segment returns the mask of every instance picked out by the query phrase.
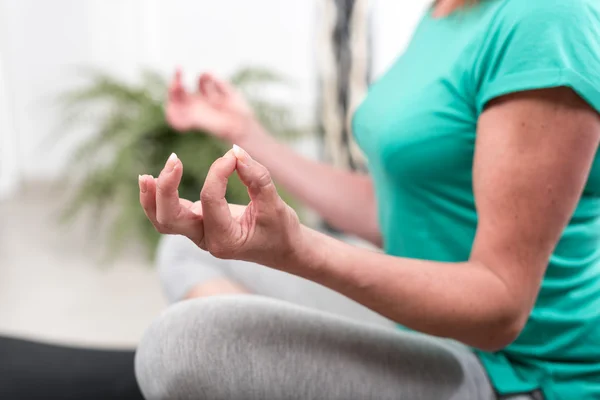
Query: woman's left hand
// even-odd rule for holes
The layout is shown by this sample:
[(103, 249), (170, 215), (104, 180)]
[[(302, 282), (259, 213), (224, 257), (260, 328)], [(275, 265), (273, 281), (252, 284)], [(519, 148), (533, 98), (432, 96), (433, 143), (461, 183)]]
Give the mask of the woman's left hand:
[[(179, 234), (188, 237), (198, 246), (219, 258), (247, 260), (276, 268), (283, 263), (288, 264), (297, 253), (302, 229), (296, 213), (279, 196), (267, 169), (253, 159), (242, 148), (235, 147), (212, 164), (200, 194), (200, 201), (192, 202), (178, 197), (178, 188), (183, 172), (183, 164), (174, 153), (168, 160), (164, 168), (156, 179), (149, 175), (139, 176), (140, 202), (148, 218), (159, 232), (165, 234)], [(246, 206), (229, 205), (225, 199), (228, 179), (236, 169), (241, 180), (247, 187), (251, 202)]]

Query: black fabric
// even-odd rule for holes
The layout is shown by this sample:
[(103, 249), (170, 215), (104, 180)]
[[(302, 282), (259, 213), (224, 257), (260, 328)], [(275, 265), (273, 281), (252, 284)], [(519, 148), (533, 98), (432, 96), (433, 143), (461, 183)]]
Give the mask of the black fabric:
[(122, 351), (91, 349), (61, 346), (0, 336), (0, 400), (56, 399), (73, 400), (143, 399), (134, 375), (134, 351)]

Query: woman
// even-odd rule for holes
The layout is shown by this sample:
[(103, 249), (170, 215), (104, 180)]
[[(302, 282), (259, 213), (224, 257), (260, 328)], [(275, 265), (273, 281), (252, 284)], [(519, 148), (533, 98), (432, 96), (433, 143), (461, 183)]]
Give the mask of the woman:
[[(150, 220), (160, 232), (182, 235), (218, 258), (251, 261), (322, 284), (399, 323), (404, 329), (392, 330), (256, 296), (226, 296), (185, 301), (170, 309), (150, 327), (138, 350), (135, 370), (146, 398), (275, 399), (488, 399), (503, 398), (600, 399), (600, 166), (596, 152), (600, 138), (600, 3), (594, 0), (489, 0), (467, 5), (463, 1), (439, 0), (423, 18), (406, 52), (372, 88), (353, 118), (353, 131), (369, 162), (370, 176), (355, 175), (305, 160), (269, 137), (255, 121), (245, 102), (225, 83), (206, 75), (200, 79), (200, 94), (188, 95), (175, 79), (167, 112), (172, 124), (182, 130), (197, 126), (239, 145), (214, 162), (197, 203), (177, 198), (177, 189), (183, 166), (173, 155), (158, 178), (140, 177), (140, 200)], [(383, 246), (385, 254), (351, 246), (301, 226), (294, 212), (278, 197), (270, 175), (337, 228)], [(247, 186), (252, 200), (247, 207), (229, 206), (224, 199), (227, 179), (235, 170)], [(222, 282), (198, 295), (241, 292), (245, 289)]]

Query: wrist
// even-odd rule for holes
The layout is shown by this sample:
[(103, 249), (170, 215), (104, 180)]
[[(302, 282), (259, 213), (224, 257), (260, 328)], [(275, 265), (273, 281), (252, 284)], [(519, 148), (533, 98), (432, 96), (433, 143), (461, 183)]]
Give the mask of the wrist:
[(264, 134), (264, 129), (252, 114), (234, 119), (226, 130), (225, 137), (230, 143), (239, 145), (243, 148), (246, 148), (248, 143), (256, 141), (256, 139)]
[(287, 272), (312, 280), (322, 275), (324, 271), (327, 257), (327, 246), (326, 241), (329, 237), (304, 225), (300, 225), (299, 235), (294, 244), (293, 250), (284, 267)]

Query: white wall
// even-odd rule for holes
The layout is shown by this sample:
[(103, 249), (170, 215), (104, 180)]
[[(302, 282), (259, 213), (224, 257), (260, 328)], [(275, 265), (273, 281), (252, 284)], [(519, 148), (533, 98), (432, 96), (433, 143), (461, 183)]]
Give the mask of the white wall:
[(12, 111), (7, 94), (2, 58), (0, 56), (0, 200), (4, 197), (11, 195), (16, 191), (19, 180), (19, 176), (17, 156), (17, 136), (14, 131)]
[[(251, 64), (268, 67), (286, 74), (295, 82), (297, 90), (293, 100), (303, 114), (310, 115), (314, 103), (316, 71), (314, 32), (316, 28), (317, 0), (119, 0), (0, 0), (0, 61), (4, 62), (5, 86), (0, 88), (8, 102), (3, 109), (11, 110), (14, 117), (10, 129), (0, 120), (0, 134), (19, 138), (9, 142), (17, 144), (18, 175), (26, 179), (48, 179), (58, 176), (77, 138), (50, 146), (49, 134), (57, 127), (57, 110), (52, 103), (52, 97), (75, 83), (71, 71), (75, 66), (90, 65), (100, 67), (132, 80), (141, 67), (150, 67), (169, 75), (177, 64), (187, 70), (186, 81), (192, 85), (193, 74), (203, 70), (211, 70), (225, 77), (239, 67)], [(405, 45), (426, 1), (416, 0), (408, 4), (395, 0), (372, 0), (374, 8), (375, 74), (383, 72)]]
[(371, 0), (373, 11), (373, 23), (372, 27), (373, 37), (373, 72), (375, 78), (384, 72), (402, 52), (410, 40), (413, 32), (425, 10), (434, 0)]

